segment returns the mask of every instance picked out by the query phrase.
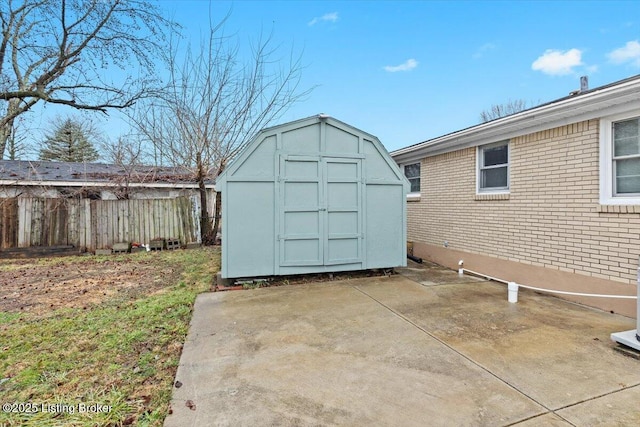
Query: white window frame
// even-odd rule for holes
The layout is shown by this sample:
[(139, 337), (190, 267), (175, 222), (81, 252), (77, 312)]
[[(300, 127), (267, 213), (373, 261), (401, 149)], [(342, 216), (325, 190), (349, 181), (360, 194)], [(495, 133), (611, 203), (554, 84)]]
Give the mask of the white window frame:
[[(416, 192), (412, 192), (410, 191), (407, 195), (407, 199), (419, 199), (421, 194), (422, 180), (421, 178), (422, 174), (422, 166), (421, 161), (417, 161), (417, 162), (408, 163), (402, 165), (402, 171), (406, 179), (406, 177), (405, 167), (413, 165), (418, 164), (420, 169), (420, 174), (417, 179), (420, 179), (420, 191)], [(408, 178), (407, 178), (408, 181), (410, 179)]]
[(600, 128), (599, 143), (600, 148), (599, 165), (600, 174), (599, 179), (599, 201), (601, 205), (640, 205), (640, 194), (618, 195), (614, 193), (615, 174), (613, 155), (613, 133), (612, 131), (614, 123), (640, 117), (640, 109), (635, 111), (614, 115), (600, 119), (599, 128)]
[[(478, 146), (476, 152), (476, 195), (493, 194), (510, 194), (510, 170), (511, 152), (510, 141), (508, 140)], [(507, 171), (507, 187), (498, 187), (485, 189), (481, 188), (481, 171), (488, 168), (483, 168), (483, 150), (487, 148), (491, 148), (503, 145), (507, 145), (507, 156), (508, 156), (506, 165)], [(505, 167), (501, 165), (494, 166), (495, 167)]]

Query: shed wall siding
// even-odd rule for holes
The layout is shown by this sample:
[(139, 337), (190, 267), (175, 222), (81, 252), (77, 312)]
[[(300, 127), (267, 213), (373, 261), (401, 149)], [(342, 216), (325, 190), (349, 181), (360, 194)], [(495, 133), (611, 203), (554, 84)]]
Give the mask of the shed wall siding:
[[(229, 182), (228, 186), (229, 190), (226, 195), (227, 212), (244, 217), (229, 219), (227, 233), (235, 237), (227, 242), (227, 251), (225, 260), (229, 259), (235, 260), (243, 266), (243, 276), (262, 275), (274, 275), (274, 242), (275, 238), (274, 217), (274, 182)], [(249, 220), (251, 226), (246, 225)]]
[(404, 201), (408, 185), (401, 172), (377, 139), (331, 118), (312, 117), (261, 131), (218, 178), (216, 184), (222, 193), (222, 278), (234, 278), (359, 270), (369, 268), (386, 268), (406, 265), (406, 213)]
[(626, 213), (634, 209), (610, 209), (599, 205), (599, 123), (597, 119), (572, 124), (512, 139), (510, 143), (510, 192), (509, 196), (477, 196), (475, 188), (476, 160), (476, 148), (470, 148), (423, 159), (421, 163), (421, 199), (416, 202), (408, 202), (408, 240), (443, 247), (445, 240), (451, 249), (490, 256), (560, 271), (629, 284), (635, 283), (638, 258), (640, 254), (640, 213)]

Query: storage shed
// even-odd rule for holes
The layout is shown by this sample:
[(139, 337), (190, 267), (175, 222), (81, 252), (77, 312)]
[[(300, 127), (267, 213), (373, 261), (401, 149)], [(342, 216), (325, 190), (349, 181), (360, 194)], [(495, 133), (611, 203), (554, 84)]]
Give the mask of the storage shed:
[(216, 181), (216, 188), (222, 192), (222, 278), (233, 278), (343, 271), (406, 266), (406, 196), (410, 185), (397, 165), (376, 137), (325, 115), (319, 115), (265, 129), (254, 138)]

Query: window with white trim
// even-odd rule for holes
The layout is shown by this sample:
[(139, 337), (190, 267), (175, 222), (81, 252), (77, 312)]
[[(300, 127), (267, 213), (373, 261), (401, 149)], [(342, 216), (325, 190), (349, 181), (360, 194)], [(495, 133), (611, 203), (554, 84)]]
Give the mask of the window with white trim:
[(407, 164), (403, 166), (404, 173), (410, 184), (410, 193), (415, 194), (420, 194), (420, 163)]
[(637, 111), (632, 115), (619, 115), (602, 119), (600, 124), (600, 204), (624, 205), (640, 204), (640, 117)]
[(613, 123), (612, 133), (613, 145), (613, 169), (615, 177), (613, 195), (640, 195), (640, 131), (639, 133), (640, 118), (633, 118), (633, 119), (616, 122)]
[(478, 161), (477, 176), (477, 189), (478, 193), (506, 193), (509, 189), (509, 145), (508, 141), (504, 141), (478, 147), (477, 156)]

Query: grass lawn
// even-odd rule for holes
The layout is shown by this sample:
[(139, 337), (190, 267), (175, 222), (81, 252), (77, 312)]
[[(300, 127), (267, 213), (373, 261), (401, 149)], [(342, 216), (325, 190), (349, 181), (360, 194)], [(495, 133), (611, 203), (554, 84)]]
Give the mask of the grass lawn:
[(219, 249), (206, 248), (195, 250), (182, 250), (99, 257), (86, 256), (25, 260), (0, 260), (0, 405), (0, 426), (161, 425), (168, 412), (174, 378), (191, 316), (194, 300), (199, 293), (209, 290), (220, 263)]

